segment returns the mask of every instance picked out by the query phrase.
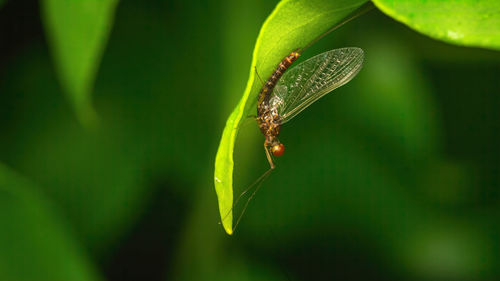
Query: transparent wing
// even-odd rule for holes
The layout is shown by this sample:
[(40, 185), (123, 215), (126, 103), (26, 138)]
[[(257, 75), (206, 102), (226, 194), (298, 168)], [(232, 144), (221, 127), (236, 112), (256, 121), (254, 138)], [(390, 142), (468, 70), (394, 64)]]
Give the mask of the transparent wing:
[(281, 124), (286, 123), (307, 107), (326, 94), (350, 81), (360, 70), (363, 64), (364, 52), (359, 48), (351, 47), (332, 50), (318, 55), (309, 59), (287, 71), (278, 82), (271, 96), (270, 104), (276, 108), (281, 118)]

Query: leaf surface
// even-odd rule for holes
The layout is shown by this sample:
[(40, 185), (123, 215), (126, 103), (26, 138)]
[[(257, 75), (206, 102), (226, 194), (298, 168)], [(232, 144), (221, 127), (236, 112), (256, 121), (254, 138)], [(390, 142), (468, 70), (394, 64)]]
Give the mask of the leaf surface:
[(407, 25), (411, 28), (430, 37), (450, 43), (467, 46), (471, 46), (495, 49), (500, 50), (500, 1), (494, 0), (484, 0), (480, 1), (472, 0), (449, 0), (445, 1), (435, 0), (431, 1), (427, 0), (373, 0), (374, 4), (385, 13), (395, 19)]
[(86, 254), (58, 213), (50, 203), (31, 183), (0, 164), (0, 249), (0, 280), (67, 280), (84, 281), (101, 280), (90, 263)]

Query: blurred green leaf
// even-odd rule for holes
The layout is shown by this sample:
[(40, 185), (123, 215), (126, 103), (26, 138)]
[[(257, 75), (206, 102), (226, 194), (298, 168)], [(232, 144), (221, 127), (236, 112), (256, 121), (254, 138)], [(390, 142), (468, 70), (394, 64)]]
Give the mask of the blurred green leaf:
[(85, 1), (53, 0), (42, 0), (43, 19), (61, 82), (64, 90), (75, 109), (78, 117), (83, 124), (90, 125), (95, 121), (96, 116), (91, 104), (91, 94), (98, 67), (111, 27), (115, 8), (119, 0), (89, 0)]
[(6, 0), (0, 0), (0, 9), (6, 2)]
[(386, 14), (416, 30), (431, 37), (451, 43), (460, 45), (482, 47), (496, 49), (500, 49), (500, 2), (496, 0), (486, 0), (482, 1), (470, 0), (429, 1), (427, 0), (373, 0), (376, 6)]
[(100, 280), (80, 247), (51, 207), (41, 194), (36, 192), (30, 183), (7, 169), (4, 165), (0, 165), (0, 280), (72, 280), (77, 281)]
[(284, 1), (279, 3), (263, 25), (257, 40), (255, 47), (247, 86), (239, 103), (227, 120), (216, 157), (214, 181), (219, 203), (219, 208), (224, 228), (228, 234), (232, 234), (233, 174), (233, 157), (234, 143), (240, 126), (243, 120), (255, 111), (256, 99), (260, 85), (255, 74), (256, 67), (261, 77), (269, 77), (276, 65), (290, 52), (303, 47), (340, 22), (347, 16), (367, 1), (361, 0), (330, 1), (322, 0), (306, 1), (294, 0)]
[[(145, 170), (140, 168), (145, 164), (140, 158), (143, 154), (142, 144), (124, 144), (132, 138), (120, 126), (129, 120), (120, 119), (111, 123), (106, 116), (121, 116), (114, 111), (109, 113), (108, 108), (101, 109), (103, 117), (98, 128), (94, 130), (85, 130), (71, 117), (72, 112), (67, 108), (57, 85), (57, 79), (54, 72), (50, 70), (51, 60), (46, 56), (47, 52), (35, 49), (25, 54), (9, 70), (7, 80), (0, 92), (30, 96), (13, 107), (12, 115), (5, 116), (6, 120), (16, 120), (16, 129), (7, 131), (1, 139), (2, 159), (10, 166), (38, 184), (35, 188), (40, 188), (45, 195), (58, 204), (83, 244), (96, 256), (105, 254), (119, 238), (135, 221), (148, 197), (147, 188), (155, 187), (144, 183)], [(118, 98), (109, 103), (115, 105), (120, 102)], [(118, 92), (123, 96), (123, 91), (119, 88)]]

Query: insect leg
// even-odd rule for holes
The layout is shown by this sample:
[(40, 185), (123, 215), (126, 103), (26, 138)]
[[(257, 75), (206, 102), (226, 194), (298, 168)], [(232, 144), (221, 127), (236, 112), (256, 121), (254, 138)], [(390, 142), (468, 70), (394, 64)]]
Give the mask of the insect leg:
[(239, 216), (232, 230), (235, 231), (238, 224), (241, 219), (247, 208), (249, 203), (255, 195), (260, 188), (264, 180), (265, 180), (272, 170), (273, 169), (270, 169), (265, 172), (256, 180), (242, 192), (234, 202), (233, 205), (226, 215), (221, 220), (220, 224), (226, 220), (226, 219), (231, 213), (234, 209), (235, 206), (237, 205), (241, 198), (256, 186), (255, 190), (252, 193), (247, 200), (244, 206), (242, 211)]
[(263, 81), (258, 73), (257, 68), (255, 65), (255, 70), (256, 74), (260, 81), (263, 87), (265, 85), (264, 81)]
[(256, 188), (255, 189), (246, 202), (232, 230), (233, 232), (234, 233), (247, 208), (249, 206), (248, 205), (255, 195), (262, 185), (263, 182), (272, 171), (272, 169), (268, 169), (261, 177), (260, 176), (257, 180), (252, 186), (256, 184), (257, 184)]
[(273, 162), (272, 158), (266, 145), (266, 143), (264, 143), (264, 147), (268, 161), (270, 165), (270, 168), (273, 169), (275, 168), (275, 166)]

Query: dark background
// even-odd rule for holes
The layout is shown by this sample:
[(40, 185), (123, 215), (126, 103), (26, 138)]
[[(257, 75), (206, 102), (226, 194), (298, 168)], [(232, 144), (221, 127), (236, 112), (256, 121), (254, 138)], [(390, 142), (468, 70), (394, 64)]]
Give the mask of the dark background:
[[(213, 179), (215, 154), (225, 121), (242, 94), (248, 77), (252, 51), (260, 26), (277, 2), (264, 1), (154, 1), (122, 0), (117, 8), (115, 20), (96, 80), (92, 98), (101, 123), (98, 129), (86, 129), (79, 123), (60, 86), (41, 21), (38, 1), (10, 0), (0, 10), (0, 161), (35, 187), (35, 194), (47, 203), (90, 269), (103, 280), (496, 280), (500, 269), (499, 202), (500, 54), (494, 51), (453, 46), (427, 38), (388, 18), (376, 9), (329, 35), (305, 52), (303, 59), (334, 48), (357, 46), (365, 50), (365, 66), (353, 81), (318, 102), (283, 127), (280, 139), (287, 147), (287, 153), (277, 161), (278, 169), (265, 181), (233, 236), (227, 236), (220, 225)], [(258, 177), (268, 166), (256, 124), (250, 120), (243, 128), (236, 143), (235, 187), (240, 190)], [(37, 262), (37, 257), (48, 257), (43, 262), (51, 263), (47, 250), (58, 249), (60, 240), (28, 235), (0, 229), (7, 236), (23, 245), (42, 244), (47, 247), (28, 248), (19, 259)], [(31, 263), (16, 264), (20, 253), (14, 244), (1, 242), (0, 271), (8, 265), (23, 268), (24, 280), (38, 280)], [(24, 216), (2, 212), (3, 225), (22, 222)], [(53, 225), (37, 219), (26, 223), (45, 233)]]

